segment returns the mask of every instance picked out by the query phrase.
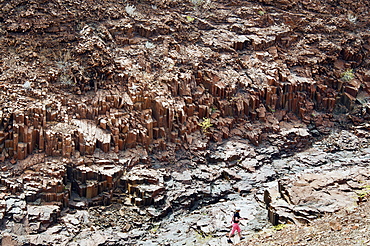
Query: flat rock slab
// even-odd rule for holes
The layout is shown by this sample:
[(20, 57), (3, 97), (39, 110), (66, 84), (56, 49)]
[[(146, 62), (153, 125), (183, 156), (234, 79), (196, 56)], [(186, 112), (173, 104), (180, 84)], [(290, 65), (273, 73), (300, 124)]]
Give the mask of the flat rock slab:
[(280, 221), (292, 221), (296, 222), (303, 221), (307, 221), (314, 219), (323, 214), (335, 212), (341, 209), (350, 209), (357, 205), (361, 200), (362, 196), (370, 192), (369, 185), (370, 167), (358, 167), (354, 166), (335, 170), (304, 173), (293, 177), (289, 177), (279, 180), (278, 191), (274, 190), (277, 187), (268, 189), (265, 193), (265, 200), (271, 212), (279, 216)]

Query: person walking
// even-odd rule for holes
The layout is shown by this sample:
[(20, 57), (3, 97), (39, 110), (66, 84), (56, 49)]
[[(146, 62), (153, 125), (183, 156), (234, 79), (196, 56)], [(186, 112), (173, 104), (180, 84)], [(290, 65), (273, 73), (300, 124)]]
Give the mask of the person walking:
[(230, 233), (229, 233), (227, 242), (229, 243), (233, 243), (231, 239), (232, 235), (233, 237), (236, 230), (240, 239), (241, 240), (245, 238), (241, 236), (241, 230), (239, 225), (239, 221), (242, 220), (246, 219), (245, 218), (241, 218), (240, 214), (240, 210), (238, 207), (235, 211), (235, 213), (233, 215), (231, 223), (232, 223), (232, 228)]

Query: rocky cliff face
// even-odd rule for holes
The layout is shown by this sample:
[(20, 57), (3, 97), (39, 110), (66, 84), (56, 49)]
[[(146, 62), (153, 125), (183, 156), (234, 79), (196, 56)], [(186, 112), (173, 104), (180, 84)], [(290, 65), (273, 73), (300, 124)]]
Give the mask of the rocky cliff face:
[[(6, 229), (17, 224), (24, 226), (21, 233), (39, 233), (58, 221), (62, 211), (68, 209), (84, 209), (96, 205), (122, 204), (148, 208), (149, 217), (157, 219), (180, 208), (191, 208), (215, 202), (234, 191), (241, 194), (250, 192), (254, 184), (237, 185), (233, 182), (244, 181), (234, 166), (253, 173), (276, 158), (289, 156), (310, 146), (314, 138), (328, 135), (334, 128), (355, 125), (360, 127), (354, 132), (361, 137), (368, 136), (370, 78), (369, 52), (370, 48), (368, 5), (366, 1), (193, 1), (146, 1), (142, 2), (98, 1), (15, 1), (0, 1), (1, 66), (0, 71), (0, 188), (3, 192), (0, 207), (0, 216)], [(267, 201), (273, 214), (277, 210)], [(300, 192), (286, 189), (285, 193)], [(265, 181), (274, 176), (267, 175)]]

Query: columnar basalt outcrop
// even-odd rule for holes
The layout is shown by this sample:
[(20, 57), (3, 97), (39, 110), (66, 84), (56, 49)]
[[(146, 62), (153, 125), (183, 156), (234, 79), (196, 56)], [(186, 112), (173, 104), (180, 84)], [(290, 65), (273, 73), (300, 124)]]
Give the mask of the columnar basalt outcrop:
[(165, 189), (163, 176), (156, 170), (151, 170), (139, 165), (134, 167), (130, 172), (125, 175), (121, 177), (121, 184), (124, 189), (127, 190), (129, 203), (134, 204), (138, 206), (159, 205), (164, 203), (164, 191)]
[[(349, 27), (363, 29), (366, 17), (354, 20), (345, 15), (331, 19), (333, 29), (327, 33), (320, 29), (330, 27), (313, 21), (318, 17), (308, 13), (305, 17), (294, 13), (286, 13), (268, 6), (265, 10), (251, 3), (241, 7), (227, 19), (222, 13), (223, 5), (212, 6), (203, 14), (193, 20), (174, 12), (165, 18), (154, 8), (152, 18), (147, 18), (141, 8), (131, 15), (114, 3), (117, 12), (112, 20), (100, 22), (96, 25), (86, 25), (74, 30), (72, 24), (90, 16), (83, 7), (72, 11), (75, 17), (67, 21), (64, 7), (57, 22), (64, 28), (52, 28), (56, 19), (47, 15), (38, 22), (30, 22), (26, 17), (42, 14), (37, 10), (44, 5), (30, 4), (28, 15), (18, 15), (17, 8), (9, 3), (2, 6), (12, 10), (5, 15), (6, 23), (1, 30), (9, 35), (1, 41), (9, 48), (3, 51), (5, 55), (9, 54), (10, 42), (19, 47), (17, 33), (24, 32), (35, 40), (40, 40), (39, 31), (44, 30), (58, 37), (68, 37), (67, 32), (73, 33), (69, 47), (63, 47), (53, 59), (47, 52), (55, 52), (55, 41), (41, 51), (34, 50), (32, 60), (25, 59), (22, 69), (32, 69), (31, 60), (39, 61), (43, 54), (48, 65), (44, 68), (38, 67), (38, 75), (33, 78), (27, 72), (17, 84), (22, 96), (14, 105), (4, 105), (1, 111), (0, 154), (2, 160), (9, 159), (22, 160), (35, 150), (45, 151), (48, 155), (70, 157), (75, 151), (91, 155), (97, 147), (105, 152), (122, 150), (140, 145), (145, 147), (165, 149), (168, 141), (177, 143), (185, 140), (184, 136), (200, 129), (198, 123), (204, 118), (212, 118), (214, 122), (213, 132), (216, 142), (229, 137), (236, 120), (259, 121), (265, 122), (270, 115), (278, 119), (277, 111), (292, 112), (307, 124), (312, 122), (315, 111), (332, 113), (341, 103), (351, 110), (359, 93), (367, 91), (368, 72), (365, 65), (354, 70), (354, 64), (367, 63), (366, 56), (369, 52), (367, 36), (359, 31), (360, 42), (351, 37), (344, 44), (330, 39), (334, 34), (341, 38)], [(13, 84), (7, 84), (14, 73), (8, 60), (2, 74), (2, 80), (8, 82), (2, 85), (2, 102), (16, 97)], [(232, 28), (228, 31), (214, 19), (203, 19), (213, 12), (219, 13)], [(167, 35), (174, 31), (180, 34), (184, 31), (189, 33), (188, 37), (197, 34), (192, 40), (182, 43), (186, 37)], [(310, 23), (317, 32), (314, 36), (300, 23)], [(99, 19), (111, 13), (102, 2), (100, 7), (107, 12), (95, 16)], [(71, 96), (59, 90), (67, 87), (79, 96)], [(57, 85), (50, 91), (46, 91), (44, 87), (51, 84)], [(76, 11), (81, 11), (85, 14), (77, 18)], [(51, 11), (59, 7), (48, 5)], [(224, 121), (231, 116), (235, 121)], [(62, 134), (61, 128), (68, 129)], [(194, 45), (198, 41), (203, 45)], [(306, 34), (303, 40), (301, 34)]]
[[(150, 208), (147, 212), (151, 218), (158, 219), (174, 209), (185, 208), (216, 202), (231, 192), (247, 195), (253, 186), (242, 178), (266, 168), (266, 174), (252, 176), (263, 183), (278, 176), (271, 166), (276, 158), (289, 156), (310, 146), (313, 138), (329, 134), (334, 126), (345, 127), (349, 122), (357, 125), (356, 135), (368, 137), (369, 127), (365, 124), (370, 118), (370, 47), (368, 5), (365, 1), (345, 1), (331, 5), (323, 1), (244, 1), (163, 1), (151, 0), (146, 2), (88, 1), (77, 3), (73, 1), (14, 1), (0, 2), (0, 191), (0, 218), (15, 223), (30, 223), (30, 233), (43, 232), (65, 210), (85, 209), (97, 205), (105, 206), (114, 203)], [(244, 176), (237, 174), (241, 169)]]

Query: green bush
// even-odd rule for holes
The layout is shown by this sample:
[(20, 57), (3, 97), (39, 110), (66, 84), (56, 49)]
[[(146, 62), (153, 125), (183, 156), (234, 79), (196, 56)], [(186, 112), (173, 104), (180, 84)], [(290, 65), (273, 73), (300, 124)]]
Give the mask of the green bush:
[(211, 124), (211, 120), (208, 118), (203, 118), (203, 122), (197, 124), (200, 126), (201, 126), (203, 132), (208, 132), (209, 128), (213, 126), (213, 124)]
[(354, 69), (349, 69), (347, 70), (341, 74), (341, 80), (346, 81), (346, 82), (350, 81), (355, 78), (355, 76), (353, 70)]

